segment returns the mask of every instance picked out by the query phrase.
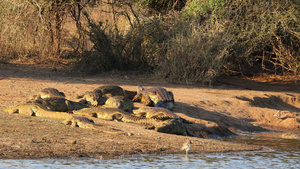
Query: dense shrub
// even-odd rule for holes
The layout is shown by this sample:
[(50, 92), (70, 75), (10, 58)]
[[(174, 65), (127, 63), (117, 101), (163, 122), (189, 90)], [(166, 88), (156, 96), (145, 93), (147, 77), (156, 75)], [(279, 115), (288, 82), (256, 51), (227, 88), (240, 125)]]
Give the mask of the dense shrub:
[(181, 10), (184, 5), (185, 4), (187, 0), (178, 0), (174, 1), (168, 0), (136, 0), (136, 2), (140, 3), (147, 8), (148, 8), (157, 12), (165, 12), (172, 9), (179, 10)]
[[(98, 22), (94, 17), (92, 7), (88, 10), (85, 5), (81, 5), (77, 3), (67, 4), (66, 13), (62, 12), (61, 22), (55, 22), (50, 18), (49, 23), (61, 23), (59, 32), (60, 37), (65, 37), (61, 41), (61, 51), (74, 51), (77, 57), (76, 69), (92, 74), (115, 69), (124, 70), (132, 70), (153, 71), (156, 75), (174, 82), (187, 83), (201, 82), (211, 84), (220, 73), (228, 72), (242, 74), (251, 74), (257, 72), (263, 72), (280, 73), (291, 72), (296, 75), (300, 72), (300, 33), (299, 14), (300, 2), (296, 0), (215, 0), (169, 1), (161, 0), (157, 1), (147, 0), (138, 1), (134, 0), (122, 1), (118, 0), (110, 3), (99, 4), (98, 9), (106, 4), (105, 12), (112, 20), (105, 22)], [(43, 59), (47, 59), (51, 53), (51, 39), (48, 38), (51, 33), (41, 21), (38, 5), (29, 2), (52, 2), (50, 1), (0, 1), (0, 57), (1, 63), (7, 59), (17, 59), (21, 57), (37, 56)], [(118, 18), (127, 19), (131, 29), (123, 31), (118, 24)], [(145, 16), (146, 11), (150, 11), (155, 10), (150, 16)], [(86, 18), (80, 17), (82, 11), (86, 12)], [(152, 9), (146, 10), (140, 9), (145, 6)], [(174, 8), (176, 2), (181, 5)]]
[(299, 35), (299, 5), (292, 1), (287, 0), (261, 1), (257, 0), (239, 1), (229, 0), (225, 1), (217, 0), (210, 0), (204, 1), (196, 0), (189, 2), (183, 10), (175, 26), (176, 34), (170, 42), (167, 59), (159, 66), (158, 73), (172, 80), (183, 82), (196, 82), (211, 83), (221, 71), (235, 71), (241, 73), (254, 73), (260, 71), (277, 72), (291, 72), (298, 75), (300, 70)]

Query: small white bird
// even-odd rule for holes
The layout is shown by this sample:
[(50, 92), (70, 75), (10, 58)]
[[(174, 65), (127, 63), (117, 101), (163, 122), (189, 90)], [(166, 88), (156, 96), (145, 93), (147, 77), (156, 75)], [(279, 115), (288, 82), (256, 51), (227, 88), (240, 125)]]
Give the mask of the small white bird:
[(181, 149), (181, 150), (185, 150), (186, 152), (186, 158), (188, 156), (188, 152), (192, 147), (192, 142), (190, 140), (186, 140), (188, 141), (184, 143)]

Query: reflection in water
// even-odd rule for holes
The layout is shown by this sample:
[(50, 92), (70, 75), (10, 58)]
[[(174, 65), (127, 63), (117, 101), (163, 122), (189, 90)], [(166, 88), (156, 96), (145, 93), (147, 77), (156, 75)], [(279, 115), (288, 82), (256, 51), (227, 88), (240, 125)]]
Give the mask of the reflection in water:
[(282, 139), (274, 137), (270, 137), (266, 138), (265, 136), (257, 135), (250, 136), (246, 136), (227, 139), (227, 141), (266, 146), (270, 147), (273, 150), (261, 152), (224, 153), (216, 154), (190, 154), (187, 159), (184, 154), (162, 155), (136, 155), (122, 158), (122, 159), (103, 160), (93, 159), (50, 159), (28, 160), (12, 160), (0, 159), (0, 168), (69, 168), (73, 169), (78, 168), (122, 168), (126, 169), (137, 168), (187, 168), (227, 168), (238, 169), (259, 168), (263, 169), (268, 168), (276, 169), (282, 168), (286, 169), (291, 168), (300, 168), (300, 140)]
[(242, 143), (254, 145), (263, 146), (269, 147), (277, 151), (300, 151), (300, 140), (298, 139), (282, 139), (281, 136), (286, 133), (283, 132), (267, 132), (263, 133), (260, 133), (249, 135), (237, 137), (226, 139), (223, 140), (232, 142), (241, 143)]
[(277, 168), (300, 168), (300, 153), (296, 152), (291, 154), (287, 152), (255, 152), (235, 153), (213, 154), (190, 154), (190, 158), (185, 158), (185, 156), (179, 155), (155, 156), (157, 155), (145, 155), (133, 156), (126, 158), (109, 160), (87, 159), (68, 159), (52, 159), (30, 160), (0, 160), (0, 168), (70, 168), (122, 168), (126, 169), (133, 168), (197, 168), (239, 168), (243, 169), (254, 168), (263, 168), (261, 169), (270, 168), (274, 169)]
[(169, 155), (165, 156), (147, 155), (132, 156), (127, 158), (108, 160), (86, 159), (75, 160), (57, 159), (26, 160), (0, 160), (0, 168), (69, 168), (123, 168), (127, 169), (136, 168), (197, 168), (239, 168), (243, 169), (254, 168), (263, 168), (261, 169), (270, 168), (274, 169), (277, 168), (300, 168), (300, 153), (288, 154), (285, 152), (274, 153), (276, 152), (248, 152), (244, 153), (206, 154), (190, 154), (190, 159), (180, 155)]

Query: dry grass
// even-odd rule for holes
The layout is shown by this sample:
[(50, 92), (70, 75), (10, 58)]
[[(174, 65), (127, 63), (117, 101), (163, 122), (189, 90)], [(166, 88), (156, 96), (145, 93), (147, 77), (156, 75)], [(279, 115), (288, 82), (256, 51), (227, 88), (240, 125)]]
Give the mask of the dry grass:
[[(83, 37), (79, 37), (77, 27), (68, 14), (63, 20), (61, 55), (58, 58), (51, 55), (51, 45), (49, 41), (49, 34), (40, 20), (38, 11), (35, 6), (26, 1), (13, 0), (0, 2), (1, 27), (0, 32), (0, 59), (2, 63), (14, 61), (24, 62), (28, 60), (45, 63), (61, 63), (65, 59), (76, 63), (75, 69), (92, 74), (114, 69), (123, 70), (134, 70), (151, 71), (160, 77), (166, 78), (172, 82), (187, 83), (201, 82), (209, 84), (213, 83), (215, 78), (222, 72), (230, 72), (234, 71), (243, 74), (266, 71), (273, 73), (280, 73), (291, 72), (295, 75), (299, 74), (300, 56), (299, 46), (300, 42), (299, 17), (299, 2), (292, 0), (261, 1), (257, 0), (242, 1), (238, 0), (211, 0), (189, 1), (181, 12), (170, 12), (164, 15), (154, 15), (150, 17), (144, 15), (150, 12), (137, 4), (127, 3), (132, 1), (117, 1), (115, 5), (101, 4), (95, 7), (85, 8), (84, 12), (89, 16), (90, 22), (83, 15), (80, 21), (86, 33)], [(132, 28), (127, 30), (128, 26)]]

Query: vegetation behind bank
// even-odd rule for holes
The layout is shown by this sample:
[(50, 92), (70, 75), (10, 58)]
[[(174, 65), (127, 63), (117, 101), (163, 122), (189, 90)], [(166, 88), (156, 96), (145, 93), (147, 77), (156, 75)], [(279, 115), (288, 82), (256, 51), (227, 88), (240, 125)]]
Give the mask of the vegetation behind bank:
[(36, 63), (62, 63), (71, 64), (73, 69), (91, 74), (96, 74), (104, 71), (117, 70), (129, 70), (151, 72), (158, 76), (177, 83), (191, 83), (198, 82), (211, 84), (221, 74), (236, 74), (251, 75), (258, 72), (266, 72), (276, 74), (292, 73), (296, 77), (300, 70), (300, 51), (299, 2), (295, 0), (277, 0), (271, 1), (249, 0), (245, 1), (235, 0), (194, 0), (190, 1), (180, 0), (176, 1), (130, 0), (101, 1), (59, 0), (54, 1), (40, 0), (24, 0), (0, 1), (0, 59), (2, 63), (18, 60), (26, 61), (30, 60)]

